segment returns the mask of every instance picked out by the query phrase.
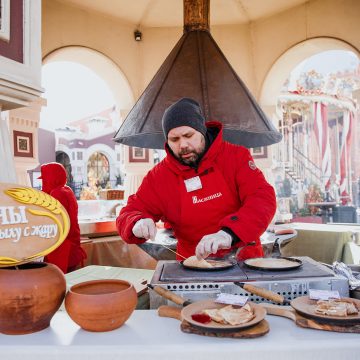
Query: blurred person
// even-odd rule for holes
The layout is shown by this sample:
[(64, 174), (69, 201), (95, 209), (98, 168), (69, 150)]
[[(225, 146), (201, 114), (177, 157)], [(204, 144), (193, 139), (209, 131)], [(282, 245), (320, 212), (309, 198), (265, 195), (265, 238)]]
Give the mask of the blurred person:
[(156, 234), (155, 222), (161, 220), (170, 224), (178, 241), (177, 246), (178, 260), (195, 255), (199, 259), (203, 259), (212, 254), (220, 258), (232, 249), (239, 248), (255, 241), (255, 245), (244, 248), (238, 254), (238, 260), (264, 256), (259, 237), (266, 229), (273, 218), (276, 208), (275, 190), (265, 179), (262, 173), (256, 166), (247, 148), (223, 141), (223, 127), (220, 122), (212, 121), (206, 123), (199, 104), (191, 98), (182, 98), (165, 110), (162, 120), (163, 131), (166, 141), (165, 148), (167, 156), (146, 175), (136, 194), (129, 197), (127, 204), (121, 211), (117, 219), (117, 227), (120, 235), (127, 243), (141, 243), (149, 239), (154, 239)]
[(70, 222), (70, 229), (66, 238), (62, 244), (52, 252), (45, 256), (44, 261), (50, 263), (57, 265), (65, 274), (74, 270), (81, 264), (86, 257), (86, 252), (80, 247), (80, 230), (78, 220), (78, 206), (76, 198), (71, 188), (66, 185), (67, 179), (67, 174), (65, 168), (60, 163), (48, 163), (41, 166), (41, 176), (38, 178), (42, 180), (42, 190), (56, 199), (61, 203), (68, 213)]

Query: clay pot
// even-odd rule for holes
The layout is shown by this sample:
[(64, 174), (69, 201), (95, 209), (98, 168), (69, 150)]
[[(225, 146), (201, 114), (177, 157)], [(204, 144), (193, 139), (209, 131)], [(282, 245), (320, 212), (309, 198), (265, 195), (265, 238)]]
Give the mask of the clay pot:
[(21, 265), (14, 267), (0, 268), (0, 332), (6, 334), (26, 334), (36, 332), (47, 328), (50, 324), (51, 319), (61, 305), (66, 293), (66, 283), (65, 278), (60, 269), (52, 264), (36, 262)]
[(123, 325), (133, 312), (137, 304), (137, 294), (133, 285), (127, 281), (110, 279), (108, 280), (97, 280), (89, 281), (74, 285), (70, 289), (66, 295), (65, 300), (65, 307), (72, 320), (82, 328), (89, 331), (98, 332), (111, 331)]

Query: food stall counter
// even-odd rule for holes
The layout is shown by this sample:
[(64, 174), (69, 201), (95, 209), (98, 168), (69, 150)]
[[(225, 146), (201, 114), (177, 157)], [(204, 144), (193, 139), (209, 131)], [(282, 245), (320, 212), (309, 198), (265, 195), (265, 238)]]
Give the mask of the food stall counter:
[(270, 333), (261, 337), (250, 339), (218, 338), (183, 333), (180, 329), (180, 322), (176, 319), (159, 317), (156, 310), (135, 310), (127, 322), (121, 328), (108, 332), (97, 333), (84, 331), (70, 319), (65, 311), (58, 311), (53, 318), (50, 327), (42, 331), (26, 335), (0, 335), (1, 359), (9, 359), (46, 360), (50, 358), (62, 360), (90, 360), (104, 358), (108, 360), (116, 359), (147, 360), (155, 359), (160, 360), (176, 359), (216, 360), (225, 358), (229, 360), (249, 359), (254, 360), (286, 360), (290, 359), (295, 360), (313, 359), (322, 360), (352, 360), (357, 358), (360, 351), (359, 334), (333, 332), (305, 329), (296, 326), (291, 320), (273, 316), (266, 316), (270, 326)]

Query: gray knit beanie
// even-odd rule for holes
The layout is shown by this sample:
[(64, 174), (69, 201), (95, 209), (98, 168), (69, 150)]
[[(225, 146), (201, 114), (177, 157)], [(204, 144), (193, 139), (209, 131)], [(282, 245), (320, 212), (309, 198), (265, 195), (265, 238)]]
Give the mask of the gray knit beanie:
[(202, 113), (199, 103), (192, 99), (188, 98), (182, 98), (167, 108), (164, 113), (162, 120), (162, 126), (165, 138), (167, 139), (168, 134), (171, 129), (182, 126), (188, 126), (193, 128), (198, 131), (205, 136), (207, 129), (205, 123), (205, 119)]

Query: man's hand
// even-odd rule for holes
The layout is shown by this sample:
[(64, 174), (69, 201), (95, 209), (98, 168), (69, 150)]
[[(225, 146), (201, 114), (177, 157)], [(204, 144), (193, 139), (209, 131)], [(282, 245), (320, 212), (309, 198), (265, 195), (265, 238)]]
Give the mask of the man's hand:
[(227, 249), (231, 247), (232, 241), (232, 236), (224, 231), (222, 229), (216, 233), (206, 235), (201, 239), (196, 248), (195, 252), (196, 256), (199, 260), (207, 257), (211, 254), (215, 254), (219, 249)]
[(151, 218), (144, 218), (146, 219), (141, 219), (135, 223), (134, 227), (133, 227), (132, 231), (135, 236), (139, 238), (145, 238), (146, 240), (150, 239), (154, 240), (157, 231), (156, 226), (154, 222)]

